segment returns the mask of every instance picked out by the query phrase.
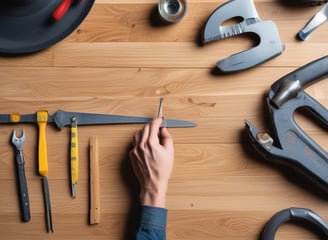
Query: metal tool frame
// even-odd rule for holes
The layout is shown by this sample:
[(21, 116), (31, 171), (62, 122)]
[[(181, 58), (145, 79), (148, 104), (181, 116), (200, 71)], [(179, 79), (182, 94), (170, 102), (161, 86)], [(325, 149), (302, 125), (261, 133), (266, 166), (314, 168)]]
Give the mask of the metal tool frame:
[[(273, 21), (262, 21), (259, 16), (255, 7), (253, 0), (231, 0), (218, 7), (210, 16), (205, 25), (203, 33), (203, 43), (206, 43), (231, 37), (247, 33), (255, 34), (259, 39), (258, 44), (252, 48), (232, 55), (216, 63), (217, 68), (226, 73), (245, 70), (260, 64), (273, 58), (281, 54), (284, 50), (284, 46), (280, 40), (279, 33), (275, 24)], [(234, 18), (242, 19), (239, 23), (232, 25), (222, 26), (223, 23)]]
[(309, 180), (321, 189), (328, 192), (328, 154), (323, 148), (305, 133), (296, 122), (294, 118), (295, 111), (299, 109), (305, 109), (328, 130), (328, 110), (304, 91), (304, 88), (328, 75), (328, 55), (310, 63), (281, 78), (273, 84), (266, 98), (267, 108), (268, 106), (273, 131), (272, 135), (259, 131), (250, 121), (246, 120), (246, 131), (251, 140), (252, 146), (264, 159), (270, 161), (290, 167), (304, 175)]

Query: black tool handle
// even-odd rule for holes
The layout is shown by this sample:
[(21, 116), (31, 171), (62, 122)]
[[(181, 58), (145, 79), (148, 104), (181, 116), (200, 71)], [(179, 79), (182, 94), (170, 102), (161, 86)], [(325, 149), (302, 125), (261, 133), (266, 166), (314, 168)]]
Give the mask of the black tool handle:
[(51, 204), (50, 199), (49, 186), (48, 181), (46, 176), (43, 176), (42, 179), (43, 184), (44, 198), (45, 203), (46, 217), (46, 221), (47, 231), (50, 232), (54, 232), (53, 228), (52, 219)]
[(303, 88), (310, 84), (320, 80), (328, 74), (328, 56), (325, 56), (309, 63), (284, 76), (278, 80), (271, 86), (271, 90), (272, 90), (276, 93), (284, 81), (289, 80), (299, 80), (300, 82), (301, 87)]
[(23, 156), (21, 151), (17, 151), (16, 156), (17, 167), (18, 173), (18, 181), (19, 189), (20, 205), (22, 221), (27, 222), (31, 219), (30, 214), (29, 198), (27, 184), (25, 173)]

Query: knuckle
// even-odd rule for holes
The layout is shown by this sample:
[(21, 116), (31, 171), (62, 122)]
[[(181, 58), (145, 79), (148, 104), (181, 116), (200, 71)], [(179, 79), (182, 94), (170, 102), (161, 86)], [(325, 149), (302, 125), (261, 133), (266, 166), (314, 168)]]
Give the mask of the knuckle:
[(145, 144), (141, 143), (139, 144), (138, 144), (136, 149), (135, 149), (137, 153), (138, 151), (145, 152), (146, 151)]
[(138, 151), (136, 147), (135, 147), (130, 151), (129, 155), (130, 157), (134, 157), (138, 156)]
[(147, 146), (150, 146), (148, 147), (153, 148), (155, 144), (154, 143), (154, 142), (148, 139), (147, 142)]

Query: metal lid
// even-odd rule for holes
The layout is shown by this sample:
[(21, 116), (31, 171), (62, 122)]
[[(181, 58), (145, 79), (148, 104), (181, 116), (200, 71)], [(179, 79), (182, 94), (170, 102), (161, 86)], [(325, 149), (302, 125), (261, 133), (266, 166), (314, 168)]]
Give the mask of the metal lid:
[(187, 2), (184, 0), (159, 0), (158, 5), (159, 14), (164, 21), (172, 23), (180, 20), (185, 16), (187, 9)]

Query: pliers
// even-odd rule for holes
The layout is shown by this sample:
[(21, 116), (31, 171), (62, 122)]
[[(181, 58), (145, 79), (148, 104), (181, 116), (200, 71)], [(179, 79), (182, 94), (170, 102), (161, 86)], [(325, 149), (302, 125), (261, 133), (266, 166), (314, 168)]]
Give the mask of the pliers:
[(294, 118), (294, 113), (299, 109), (307, 110), (311, 117), (319, 122), (322, 127), (328, 130), (328, 110), (303, 90), (308, 86), (328, 76), (328, 55), (309, 63), (277, 80), (271, 87), (266, 97), (266, 102), (269, 110), (270, 120), (272, 127), (272, 134), (260, 131), (248, 120), (244, 121), (247, 134), (250, 138), (252, 148), (261, 155), (264, 160), (270, 161), (291, 168), (296, 172), (300, 173), (309, 181), (327, 194), (328, 192), (328, 153), (305, 132), (296, 122)]
[(12, 134), (12, 143), (15, 147), (15, 155), (17, 167), (18, 179), (19, 192), (20, 202), (21, 213), (22, 221), (27, 222), (31, 219), (30, 215), (29, 198), (27, 184), (24, 165), (25, 163), (23, 155), (23, 147), (25, 140), (25, 133), (24, 129), (22, 135), (19, 139), (16, 135), (16, 131), (14, 130)]

